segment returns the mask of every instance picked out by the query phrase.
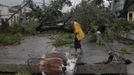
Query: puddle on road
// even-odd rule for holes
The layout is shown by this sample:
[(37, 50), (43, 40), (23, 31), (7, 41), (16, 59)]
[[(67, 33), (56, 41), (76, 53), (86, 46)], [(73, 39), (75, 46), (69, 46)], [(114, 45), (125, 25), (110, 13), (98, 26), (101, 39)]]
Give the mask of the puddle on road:
[(74, 70), (76, 64), (77, 58), (71, 58), (70, 60), (69, 58), (67, 62), (68, 64), (66, 68), (67, 68), (67, 71), (65, 72), (69, 72), (67, 73), (73, 74)]

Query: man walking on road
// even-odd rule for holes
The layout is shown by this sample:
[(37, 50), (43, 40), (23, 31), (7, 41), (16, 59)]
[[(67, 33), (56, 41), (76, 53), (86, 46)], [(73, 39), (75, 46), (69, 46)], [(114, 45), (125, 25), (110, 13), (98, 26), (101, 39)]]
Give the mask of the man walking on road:
[(74, 38), (74, 46), (76, 54), (78, 51), (77, 49), (81, 49), (80, 50), (81, 55), (83, 52), (81, 46), (81, 41), (85, 36), (85, 35), (82, 29), (80, 24), (78, 23), (76, 19), (73, 19), (73, 24)]

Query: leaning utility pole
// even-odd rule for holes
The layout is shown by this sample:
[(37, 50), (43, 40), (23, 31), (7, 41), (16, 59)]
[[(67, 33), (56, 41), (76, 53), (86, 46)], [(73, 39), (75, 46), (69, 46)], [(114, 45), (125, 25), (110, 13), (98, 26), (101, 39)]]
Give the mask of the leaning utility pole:
[[(21, 15), (23, 19), (22, 23), (23, 21), (23, 23), (26, 22), (26, 13), (27, 9), (26, 11), (27, 4), (22, 10), (22, 15)], [(29, 0), (23, 0), (22, 5), (26, 4), (28, 1)]]
[(23, 0), (22, 4), (21, 8), (22, 6), (21, 15), (22, 23), (24, 23), (24, 25), (27, 21), (26, 13), (29, 12), (30, 9), (29, 6), (32, 0)]
[(21, 25), (23, 29), (22, 30), (24, 34), (26, 32), (24, 30), (27, 24), (26, 25), (27, 21), (28, 23), (26, 14), (28, 11), (29, 6), (28, 8), (29, 4), (30, 6), (31, 0), (23, 0), (21, 8), (22, 8), (21, 13), (20, 17), (21, 15), (21, 21), (20, 19)]
[[(7, 22), (12, 18), (16, 15), (14, 14), (16, 14), (21, 11), (21, 14), (23, 12), (23, 8), (24, 8), (29, 4), (31, 0), (27, 0), (28, 1), (23, 3), (22, 2), (21, 8), (20, 8), (7, 19)], [(23, 0), (25, 1), (27, 1), (25, 0)]]
[(45, 0), (43, 0), (43, 8), (45, 8)]

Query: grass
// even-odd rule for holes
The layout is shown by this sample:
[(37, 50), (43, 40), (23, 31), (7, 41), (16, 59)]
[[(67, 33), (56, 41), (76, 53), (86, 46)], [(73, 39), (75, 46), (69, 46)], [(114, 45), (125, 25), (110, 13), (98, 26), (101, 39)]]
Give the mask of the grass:
[(64, 46), (68, 47), (72, 47), (73, 39), (73, 35), (68, 33), (60, 33), (59, 35), (55, 37), (52, 43), (52, 45), (54, 45), (56, 47)]
[(32, 74), (24, 72), (19, 72), (14, 75), (32, 75)]
[(26, 35), (34, 35), (38, 34), (36, 30), (36, 28), (38, 25), (38, 21), (32, 20), (30, 20), (26, 25), (22, 26), (22, 24), (18, 22), (17, 22), (6, 28), (2, 28), (4, 27), (0, 26), (0, 45), (5, 45), (3, 46), (7, 45), (11, 45), (18, 44), (21, 42), (23, 36)]
[(19, 33), (13, 34), (9, 34), (5, 33), (7, 34), (0, 34), (0, 45), (8, 45), (19, 44), (22, 38), (22, 35)]
[(33, 75), (31, 73), (25, 72), (20, 72), (16, 73), (0, 73), (0, 75)]

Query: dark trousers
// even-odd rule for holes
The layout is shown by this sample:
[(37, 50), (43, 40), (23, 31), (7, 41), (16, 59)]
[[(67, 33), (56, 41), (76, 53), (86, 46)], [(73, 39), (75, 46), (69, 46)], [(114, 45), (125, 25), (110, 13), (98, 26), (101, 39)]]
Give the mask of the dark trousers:
[(81, 48), (81, 40), (78, 40), (75, 36), (74, 45), (75, 49), (80, 48)]

